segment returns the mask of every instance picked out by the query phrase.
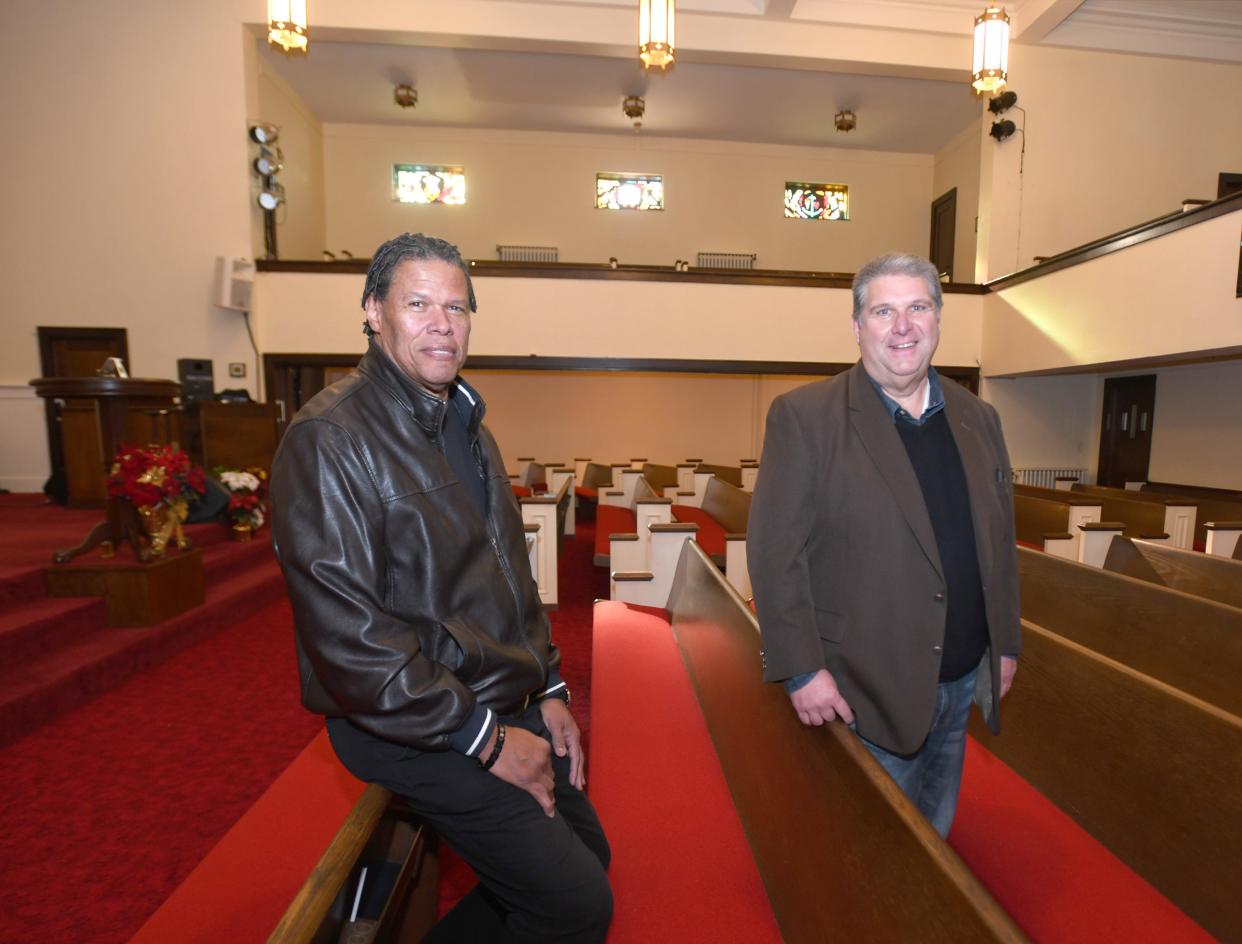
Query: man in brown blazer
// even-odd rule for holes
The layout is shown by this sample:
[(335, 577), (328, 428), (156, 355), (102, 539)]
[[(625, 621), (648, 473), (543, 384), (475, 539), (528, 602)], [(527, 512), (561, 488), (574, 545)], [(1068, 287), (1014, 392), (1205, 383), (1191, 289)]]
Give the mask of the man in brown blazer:
[(992, 408), (930, 367), (938, 343), (942, 297), (936, 269), (921, 257), (890, 254), (867, 263), (855, 276), (853, 319), (861, 361), (841, 375), (797, 389), (776, 399), (769, 410), (762, 461), (748, 526), (748, 561), (764, 643), (764, 679), (783, 682), (801, 722), (816, 726), (839, 718), (851, 727), (943, 837), (948, 833), (956, 805), (965, 748), (965, 728), (972, 701), (997, 730), (999, 703), (1011, 684), (1021, 646), (1017, 563), (1009, 460), (997, 414)]

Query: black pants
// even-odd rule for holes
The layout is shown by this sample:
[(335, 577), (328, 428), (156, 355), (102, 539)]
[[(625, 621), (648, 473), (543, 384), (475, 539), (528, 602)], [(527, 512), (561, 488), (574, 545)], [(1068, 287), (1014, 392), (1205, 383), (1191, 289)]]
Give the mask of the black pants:
[[(480, 883), (427, 935), (426, 942), (603, 942), (612, 916), (612, 897), (605, 873), (610, 857), (607, 840), (589, 799), (569, 783), (569, 760), (552, 754), (555, 782), (556, 816), (548, 818), (531, 795), (483, 770), (476, 760), (451, 751), (424, 752), (372, 736), (344, 719), (328, 719), (327, 727), (332, 746), (345, 767), (361, 780), (377, 783), (402, 796), (476, 872)], [(506, 725), (522, 727), (550, 741), (537, 705), (518, 716), (503, 719)]]

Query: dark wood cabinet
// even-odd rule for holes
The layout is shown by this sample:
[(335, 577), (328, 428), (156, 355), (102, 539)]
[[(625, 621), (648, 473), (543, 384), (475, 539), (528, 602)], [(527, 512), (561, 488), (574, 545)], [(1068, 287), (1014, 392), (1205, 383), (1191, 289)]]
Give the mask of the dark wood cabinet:
[(209, 473), (216, 467), (236, 468), (259, 467), (270, 470), (278, 439), (276, 405), (248, 402), (235, 403), (212, 401), (201, 401), (186, 406), (183, 424), (185, 438), (183, 445), (193, 460)]

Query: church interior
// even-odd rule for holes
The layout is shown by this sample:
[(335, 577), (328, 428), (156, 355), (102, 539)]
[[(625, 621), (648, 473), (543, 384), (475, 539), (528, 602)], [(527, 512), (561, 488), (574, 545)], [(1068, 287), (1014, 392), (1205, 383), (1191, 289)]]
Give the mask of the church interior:
[[(367, 348), (360, 299), (371, 253), (395, 234), (427, 232), (459, 246), (478, 298), (463, 375), (481, 392), (527, 527), (530, 558), (590, 751), (589, 791), (613, 839), (614, 941), (802, 940), (1242, 940), (1242, 907), (1227, 876), (1242, 868), (1242, 643), (1242, 1), (1222, 0), (679, 0), (674, 33), (640, 61), (640, 25), (671, 11), (673, 0), (452, 0), (81, 4), (51, 0), (2, 8), (4, 339), (0, 352), (0, 602), (0, 761), (6, 772), (0, 939), (7, 941), (414, 940), (474, 882), (468, 868), (384, 791), (352, 781), (299, 701), (290, 609), (263, 516), (266, 474), (286, 425), (320, 389), (348, 375)], [(757, 681), (758, 640), (745, 561), (746, 518), (773, 399), (858, 362), (850, 282), (864, 262), (889, 251), (928, 256), (940, 273), (944, 302), (935, 368), (996, 408), (1012, 465), (1027, 652), (1005, 736), (973, 727), (958, 825), (944, 843), (886, 789), (847, 732), (804, 730), (768, 713), (784, 696)], [(166, 521), (157, 539), (118, 477), (125, 448), (174, 443), (215, 479), (226, 521)], [(975, 24), (1007, 24), (1002, 67), (979, 67)], [(789, 751), (807, 760), (785, 781), (761, 772)], [(657, 791), (644, 767), (685, 789)], [(666, 731), (659, 744), (633, 741), (641, 729)]]

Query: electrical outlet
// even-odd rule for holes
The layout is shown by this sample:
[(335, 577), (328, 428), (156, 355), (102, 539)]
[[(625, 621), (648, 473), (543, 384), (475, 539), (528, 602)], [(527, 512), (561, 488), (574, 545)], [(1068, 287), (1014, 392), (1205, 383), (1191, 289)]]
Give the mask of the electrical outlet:
[(247, 365), (243, 362), (230, 362), (228, 366), (230, 378), (244, 378), (247, 373)]

